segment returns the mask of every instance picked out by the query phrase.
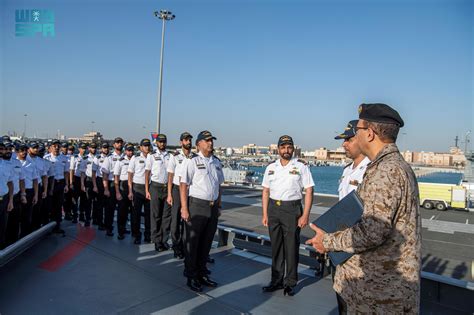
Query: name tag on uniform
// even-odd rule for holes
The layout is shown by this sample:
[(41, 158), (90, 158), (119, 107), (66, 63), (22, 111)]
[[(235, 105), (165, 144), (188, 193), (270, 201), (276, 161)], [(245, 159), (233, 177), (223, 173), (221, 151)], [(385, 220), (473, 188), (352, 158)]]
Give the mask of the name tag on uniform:
[(295, 168), (296, 169), (294, 169), (290, 171), (289, 170), (289, 174), (294, 175), (299, 175), (300, 174), (299, 170)]
[(144, 164), (145, 162), (146, 161), (140, 160), (139, 163)]
[(98, 161), (101, 163), (103, 163), (105, 161), (102, 159)]
[(113, 158), (113, 161), (117, 161), (117, 158)]
[(350, 185), (357, 186), (359, 185), (359, 182), (356, 180), (351, 180), (349, 183)]
[(161, 157), (155, 157), (155, 161), (156, 161), (160, 160), (161, 162)]
[(129, 165), (129, 163), (124, 163), (125, 166)]
[(183, 160), (178, 160), (178, 163), (181, 164)]
[(203, 164), (196, 164), (197, 168), (200, 169), (206, 169), (205, 165)]
[(268, 173), (268, 175), (274, 175), (275, 172), (272, 170), (271, 169)]

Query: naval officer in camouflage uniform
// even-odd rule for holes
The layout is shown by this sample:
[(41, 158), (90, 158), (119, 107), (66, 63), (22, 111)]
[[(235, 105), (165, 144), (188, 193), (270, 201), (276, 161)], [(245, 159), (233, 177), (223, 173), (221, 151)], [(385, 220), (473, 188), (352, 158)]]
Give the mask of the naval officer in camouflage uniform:
[(338, 296), (340, 311), (350, 313), (400, 314), (405, 313), (414, 314), (419, 313), (420, 297), (421, 221), (419, 211), (419, 198), (417, 181), (411, 168), (399, 152), (395, 143), (399, 129), (405, 124), (397, 111), (384, 104), (362, 104), (359, 108), (359, 121), (355, 127), (357, 140), (363, 153), (372, 161), (367, 168), (363, 181), (358, 192), (364, 204), (364, 211), (360, 222), (348, 229), (328, 234), (311, 224), (317, 235), (309, 241), (321, 254), (330, 251), (343, 251), (355, 254), (336, 269), (334, 288)]

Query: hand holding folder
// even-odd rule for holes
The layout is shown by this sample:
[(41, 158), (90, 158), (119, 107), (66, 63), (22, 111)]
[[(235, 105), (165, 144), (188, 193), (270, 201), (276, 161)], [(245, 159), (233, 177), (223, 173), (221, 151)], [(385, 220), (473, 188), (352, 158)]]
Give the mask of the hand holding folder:
[[(306, 243), (312, 245), (317, 250), (323, 253), (322, 239), (325, 233), (331, 233), (347, 229), (347, 228), (351, 227), (360, 221), (363, 211), (363, 204), (356, 191), (353, 191), (345, 197), (318, 218), (316, 220), (310, 227), (318, 234), (318, 229), (320, 233), (313, 238), (307, 241)], [(341, 264), (351, 257), (352, 253), (340, 252), (329, 252), (328, 254), (333, 264), (337, 265)]]

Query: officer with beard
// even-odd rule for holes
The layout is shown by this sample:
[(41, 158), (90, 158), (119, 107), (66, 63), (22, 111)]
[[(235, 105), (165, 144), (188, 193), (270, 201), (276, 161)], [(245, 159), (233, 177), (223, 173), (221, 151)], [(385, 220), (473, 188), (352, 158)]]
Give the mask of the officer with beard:
[(13, 185), (12, 170), (10, 164), (6, 162), (3, 158), (6, 151), (5, 144), (0, 140), (0, 250), (4, 248), (5, 246), (6, 231), (7, 223), (8, 213), (12, 211), (13, 207)]
[[(294, 148), (293, 140), (288, 134), (280, 137), (278, 143), (279, 159), (269, 164), (265, 171), (263, 181), (262, 203), (263, 213), (262, 224), (269, 228), (272, 252), (272, 265), (271, 282), (261, 289), (265, 292), (272, 292), (284, 288), (284, 294), (292, 297), (295, 293), (294, 289), (298, 280), (298, 274), (297, 270), (299, 261), (300, 230), (308, 224), (309, 216), (313, 198), (313, 190), (314, 182), (308, 166), (305, 161), (293, 158)], [(303, 188), (305, 192), (304, 211), (302, 204), (302, 192)]]

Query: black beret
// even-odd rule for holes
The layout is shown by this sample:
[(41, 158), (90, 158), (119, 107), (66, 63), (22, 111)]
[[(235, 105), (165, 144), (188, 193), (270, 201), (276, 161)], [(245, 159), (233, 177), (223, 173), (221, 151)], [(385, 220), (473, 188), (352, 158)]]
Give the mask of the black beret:
[(398, 112), (388, 105), (380, 103), (374, 103), (372, 104), (361, 104), (359, 107), (359, 118), (371, 122), (376, 122), (383, 123), (396, 124), (400, 127), (404, 127), (404, 121), (400, 116)]

